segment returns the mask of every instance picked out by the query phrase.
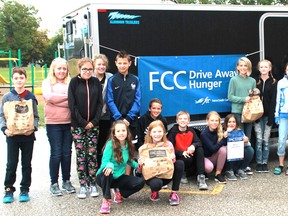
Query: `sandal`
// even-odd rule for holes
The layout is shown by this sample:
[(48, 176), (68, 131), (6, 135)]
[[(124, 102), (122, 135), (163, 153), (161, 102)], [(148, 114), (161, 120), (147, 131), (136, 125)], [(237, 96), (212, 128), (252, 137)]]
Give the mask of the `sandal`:
[[(283, 169), (283, 167), (276, 167), (274, 170), (274, 174), (276, 175), (280, 175), (282, 173)], [(288, 174), (287, 170), (288, 171), (287, 169), (285, 175), (287, 172), (287, 176)]]

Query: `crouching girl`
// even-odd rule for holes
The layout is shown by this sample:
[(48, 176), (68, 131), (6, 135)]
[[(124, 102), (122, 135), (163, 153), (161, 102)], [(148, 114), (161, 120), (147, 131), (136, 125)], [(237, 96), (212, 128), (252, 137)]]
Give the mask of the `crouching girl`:
[(169, 198), (170, 206), (179, 205), (180, 199), (177, 193), (184, 170), (184, 162), (181, 160), (176, 160), (173, 144), (167, 140), (166, 135), (166, 130), (161, 120), (157, 120), (149, 124), (147, 135), (145, 136), (145, 140), (144, 144), (139, 149), (139, 163), (142, 164), (142, 173), (147, 185), (151, 188), (151, 192), (150, 199), (153, 201), (159, 201), (159, 192), (163, 185), (167, 185), (168, 183), (172, 181), (172, 191)]
[(122, 203), (122, 196), (126, 198), (142, 189), (145, 183), (143, 178), (138, 177), (125, 175), (126, 166), (127, 164), (134, 168), (138, 168), (138, 163), (133, 160), (134, 156), (134, 146), (132, 143), (132, 137), (130, 132), (128, 128), (122, 120), (117, 120), (113, 125), (111, 131), (110, 137), (105, 145), (102, 160), (101, 166), (97, 173), (96, 181), (98, 185), (102, 188), (103, 198), (102, 204), (99, 212), (105, 214), (110, 213), (110, 207), (111, 191), (114, 196), (113, 201), (117, 203)]

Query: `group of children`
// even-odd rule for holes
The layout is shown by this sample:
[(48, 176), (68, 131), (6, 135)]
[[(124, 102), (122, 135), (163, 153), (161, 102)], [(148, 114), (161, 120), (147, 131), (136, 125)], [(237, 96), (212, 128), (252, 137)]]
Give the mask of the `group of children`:
[[(249, 102), (249, 90), (258, 87), (264, 107), (264, 115), (254, 123), (256, 135), (256, 172), (268, 172), (269, 142), (270, 133), (274, 120), (275, 111), (275, 123), (279, 125), (279, 142), (278, 146), (279, 166), (275, 168), (274, 174), (281, 174), (284, 166), (285, 144), (287, 137), (287, 125), (288, 113), (286, 101), (288, 84), (287, 75), (277, 83), (271, 74), (272, 65), (270, 61), (266, 60), (259, 61), (258, 68), (260, 75), (256, 80), (250, 77), (251, 71), (251, 62), (246, 58), (240, 58), (236, 67), (238, 74), (229, 81), (228, 98), (232, 105), (231, 114), (227, 115), (222, 124), (220, 114), (214, 111), (209, 112), (206, 118), (207, 127), (201, 132), (189, 126), (190, 114), (185, 111), (178, 112), (176, 116), (176, 124), (168, 131), (166, 118), (161, 115), (162, 103), (158, 98), (151, 99), (147, 113), (139, 117), (141, 93), (139, 78), (127, 72), (131, 64), (130, 55), (121, 51), (117, 56), (115, 62), (119, 72), (113, 75), (107, 72), (108, 60), (106, 56), (101, 54), (96, 56), (93, 60), (86, 58), (81, 59), (78, 64), (79, 75), (71, 79), (69, 74), (67, 61), (61, 58), (54, 59), (50, 66), (49, 76), (43, 82), (42, 88), (45, 101), (45, 117), (46, 129), (51, 151), (49, 165), (51, 181), (50, 192), (55, 196), (63, 195), (58, 183), (59, 169), (61, 165), (63, 183), (61, 187), (69, 193), (77, 192), (70, 182), (72, 140), (74, 141), (76, 152), (77, 169), (80, 187), (78, 198), (86, 198), (87, 194), (97, 197), (99, 193), (96, 184), (102, 188), (103, 200), (99, 213), (110, 213), (110, 199), (117, 203), (122, 202), (122, 197), (126, 198), (142, 189), (146, 183), (151, 189), (150, 199), (158, 202), (160, 189), (172, 181), (172, 189), (169, 199), (170, 205), (179, 205), (180, 199), (177, 193), (181, 183), (188, 183), (187, 174), (196, 173), (197, 184), (200, 190), (207, 190), (206, 175), (210, 173), (215, 169), (215, 181), (225, 184), (227, 180), (247, 179), (247, 174), (251, 174), (250, 164), (254, 155), (254, 150), (249, 142), (253, 123), (241, 124), (241, 115), (244, 103)], [(0, 114), (0, 127), (7, 139), (7, 166), (6, 170), (4, 203), (10, 203), (14, 201), (13, 194), (15, 190), (16, 171), (18, 160), (19, 148), (22, 155), (22, 177), (19, 201), (23, 202), (31, 200), (28, 193), (31, 182), (31, 164), (33, 145), (35, 138), (34, 132), (28, 134), (14, 135), (7, 126), (3, 107), (6, 102), (33, 99), (34, 125), (36, 132), (38, 125), (37, 99), (25, 87), (27, 76), (26, 72), (22, 67), (13, 68), (12, 77), (14, 89), (3, 96)], [(244, 152), (242, 160), (232, 161), (227, 161), (227, 142), (232, 131), (238, 131), (244, 143)], [(149, 171), (148, 167), (156, 161), (157, 157), (165, 158), (168, 174), (161, 170), (156, 174)], [(150, 158), (143, 155), (144, 150), (149, 152)], [(135, 172), (131, 176), (131, 167)]]

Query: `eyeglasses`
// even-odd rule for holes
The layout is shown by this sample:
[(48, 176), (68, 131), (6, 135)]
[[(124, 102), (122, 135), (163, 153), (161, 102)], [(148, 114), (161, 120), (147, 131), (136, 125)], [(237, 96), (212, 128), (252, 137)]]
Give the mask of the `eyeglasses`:
[(94, 69), (92, 68), (81, 68), (81, 71), (86, 73), (90, 73), (94, 71)]

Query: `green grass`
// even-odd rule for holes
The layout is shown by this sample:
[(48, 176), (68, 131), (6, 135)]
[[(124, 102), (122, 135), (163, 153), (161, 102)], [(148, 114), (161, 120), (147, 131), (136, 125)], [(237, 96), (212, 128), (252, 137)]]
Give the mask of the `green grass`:
[[(45, 77), (45, 75), (44, 68), (35, 67), (34, 70), (34, 87), (41, 86), (42, 82)], [(24, 67), (27, 73), (27, 76), (28, 80), (26, 84), (28, 85), (32, 85), (32, 68), (30, 67)], [(4, 78), (6, 80), (9, 82), (10, 78), (9, 73), (9, 68), (0, 68), (0, 73)]]
[(38, 113), (40, 120), (39, 118), (39, 123), (38, 127), (45, 127), (44, 114), (44, 104), (38, 104), (37, 109), (38, 107)]

